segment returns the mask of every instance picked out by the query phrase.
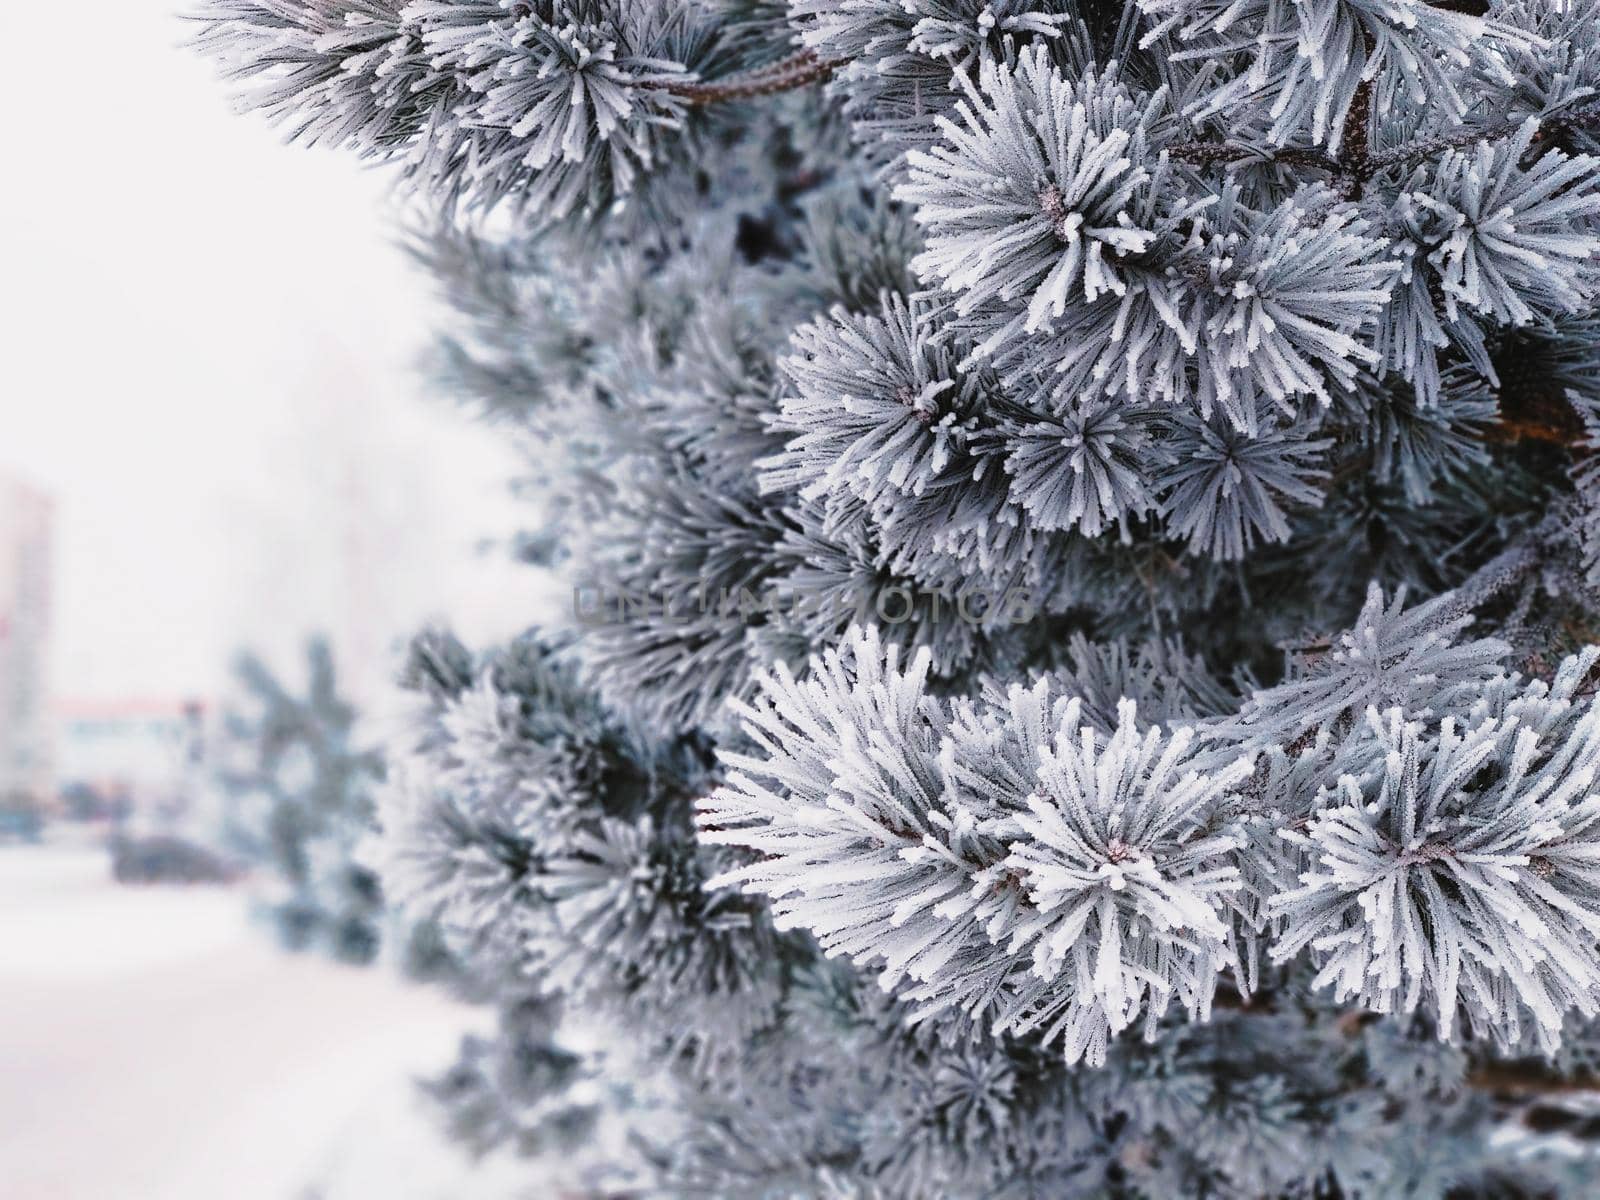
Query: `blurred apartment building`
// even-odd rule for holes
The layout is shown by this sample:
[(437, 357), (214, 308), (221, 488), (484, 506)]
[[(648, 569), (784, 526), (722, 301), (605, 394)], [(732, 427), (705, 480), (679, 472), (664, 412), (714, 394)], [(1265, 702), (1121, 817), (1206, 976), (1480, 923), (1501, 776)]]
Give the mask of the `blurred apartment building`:
[(51, 620), (54, 505), (50, 496), (12, 476), (0, 472), (0, 799), (22, 795), (41, 805), (52, 800), (54, 788), (52, 724), (48, 701), (47, 675)]
[(126, 697), (110, 699), (68, 699), (57, 703), (57, 772), (65, 815), (74, 817), (109, 816), (162, 823), (184, 817), (202, 797), (208, 713), (206, 704), (191, 698)]

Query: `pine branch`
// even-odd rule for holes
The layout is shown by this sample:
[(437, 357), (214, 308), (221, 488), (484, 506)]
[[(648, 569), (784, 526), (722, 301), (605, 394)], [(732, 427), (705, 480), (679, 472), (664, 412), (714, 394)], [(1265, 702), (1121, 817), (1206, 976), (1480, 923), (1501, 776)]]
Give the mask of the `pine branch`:
[[(1369, 151), (1373, 83), (1369, 78), (1356, 88), (1347, 113), (1341, 141), (1341, 153), (1336, 157), (1309, 147), (1288, 147), (1265, 154), (1265, 162), (1326, 171), (1340, 185), (1339, 190), (1348, 199), (1359, 199), (1362, 187), (1375, 171), (1374, 161)], [(1263, 157), (1257, 149), (1224, 143), (1186, 143), (1171, 147), (1170, 152), (1174, 158), (1202, 166), (1234, 162)], [(1368, 36), (1368, 53), (1373, 49)]]
[(821, 60), (809, 49), (802, 49), (788, 57), (767, 66), (709, 81), (670, 82), (659, 85), (659, 89), (680, 97), (695, 107), (760, 97), (798, 89), (828, 78), (845, 60)]
[(1531, 386), (1502, 392), (1500, 419), (1485, 432), (1486, 440), (1500, 442), (1538, 441), (1579, 451), (1587, 437), (1587, 431), (1577, 413), (1558, 388)]
[[(1514, 136), (1521, 130), (1526, 118), (1507, 118), (1487, 125), (1465, 124), (1439, 134), (1413, 141), (1372, 156), (1371, 163), (1374, 171), (1434, 157), (1453, 149), (1460, 149), (1482, 142), (1490, 142)], [(1558, 143), (1562, 135), (1572, 130), (1600, 127), (1600, 105), (1592, 102), (1545, 114), (1539, 118), (1539, 129), (1534, 135), (1534, 143), (1541, 151)]]
[(1440, 620), (1448, 620), (1467, 615), (1527, 577), (1544, 561), (1547, 542), (1559, 538), (1566, 526), (1566, 516), (1558, 511), (1549, 515), (1521, 539), (1481, 566), (1451, 592), (1447, 602), (1439, 610)]
[[(1342, 185), (1341, 189), (1350, 200), (1359, 200), (1363, 187), (1374, 171), (1370, 152), (1373, 82), (1368, 78), (1357, 87), (1347, 114), (1341, 143), (1340, 170), (1337, 175)], [(1371, 37), (1367, 34), (1368, 52), (1372, 51)]]
[[(1349, 198), (1359, 198), (1361, 188), (1375, 175), (1384, 170), (1431, 158), (1483, 142), (1496, 142), (1519, 134), (1527, 118), (1508, 118), (1487, 124), (1466, 124), (1375, 153), (1370, 149), (1371, 82), (1358, 88), (1347, 117), (1342, 151), (1338, 158), (1311, 147), (1292, 146), (1264, 152), (1259, 148), (1224, 141), (1178, 143), (1167, 150), (1174, 159), (1202, 167), (1258, 160), (1269, 164), (1324, 171), (1333, 178)], [(1571, 130), (1600, 128), (1600, 100), (1542, 115), (1533, 140), (1540, 151), (1558, 144), (1562, 136)]]
[(1254, 159), (1262, 160), (1270, 163), (1319, 169), (1335, 174), (1343, 170), (1342, 163), (1321, 151), (1305, 147), (1289, 147), (1265, 153), (1256, 148), (1229, 142), (1189, 142), (1175, 144), (1167, 148), (1167, 153), (1174, 159), (1197, 166), (1226, 165)]
[(1536, 1060), (1484, 1063), (1468, 1074), (1466, 1080), (1468, 1086), (1479, 1090), (1525, 1096), (1530, 1095), (1582, 1092), (1600, 1092), (1600, 1075), (1588, 1070), (1565, 1075)]

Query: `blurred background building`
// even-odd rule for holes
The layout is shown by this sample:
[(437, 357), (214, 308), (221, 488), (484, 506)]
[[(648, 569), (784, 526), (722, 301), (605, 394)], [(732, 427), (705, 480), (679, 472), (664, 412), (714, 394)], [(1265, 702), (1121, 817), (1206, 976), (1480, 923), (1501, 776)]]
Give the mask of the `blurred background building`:
[(43, 805), (54, 796), (52, 728), (47, 681), (51, 625), (54, 505), (51, 496), (13, 476), (0, 472), (0, 803)]
[(136, 815), (158, 823), (174, 821), (188, 812), (203, 798), (208, 707), (199, 700), (183, 698), (120, 698), (105, 700), (63, 700), (56, 705), (56, 771), (62, 815), (70, 819), (123, 818)]

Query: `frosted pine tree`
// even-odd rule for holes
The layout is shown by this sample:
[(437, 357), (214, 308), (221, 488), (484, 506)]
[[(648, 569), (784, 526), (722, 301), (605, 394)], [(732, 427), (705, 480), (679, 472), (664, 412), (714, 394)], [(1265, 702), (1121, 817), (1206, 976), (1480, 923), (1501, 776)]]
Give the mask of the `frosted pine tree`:
[(287, 949), (316, 948), (344, 961), (367, 963), (379, 954), (385, 909), (376, 872), (356, 861), (355, 850), (373, 821), (375, 791), (383, 770), (381, 755), (358, 738), (356, 711), (339, 690), (332, 647), (319, 636), (307, 643), (303, 691), (279, 678), (256, 654), (240, 653), (235, 665), (235, 690), (214, 764), (224, 799), (222, 835), (228, 849), (252, 865), (260, 882), (258, 905)]
[[(257, 881), (256, 905), (288, 950), (317, 950), (349, 963), (372, 964), (382, 955), (412, 981), (428, 981), (465, 1002), (493, 1006), (498, 1014), (495, 1036), (466, 1035), (453, 1062), (417, 1082), (449, 1130), (474, 1157), (508, 1145), (579, 1185), (618, 1177), (616, 1167), (600, 1167), (577, 1150), (595, 1141), (597, 1114), (621, 1106), (608, 1096), (604, 1058), (589, 1062), (560, 1040), (561, 997), (519, 973), (514, 963), (449, 935), (432, 915), (388, 911), (370, 846), (384, 772), (383, 757), (366, 742), (356, 708), (339, 690), (332, 647), (324, 637), (308, 641), (304, 686), (285, 683), (256, 654), (242, 653), (235, 664), (236, 689), (215, 766), (226, 799), (222, 835), (228, 849), (249, 864)], [(425, 680), (442, 681), (455, 647), (446, 639), (418, 638), (406, 668), (406, 680), (426, 692)]]
[(1504, 1197), (1594, 1194), (1600, 1047), (1600, 161), (1600, 2), (1573, 0), (205, 0), (197, 40), (294, 137), (390, 163), (421, 214), (412, 243), (458, 315), (438, 350), (438, 379), (528, 450), (526, 551), (573, 584), (567, 625), (476, 652), (433, 634), (412, 648), (417, 730), (391, 753), (376, 852), (388, 896), (447, 928), (463, 959), (610, 1020), (652, 1072), (648, 1101), (581, 1118), (634, 1124), (628, 1188), (691, 1197)]

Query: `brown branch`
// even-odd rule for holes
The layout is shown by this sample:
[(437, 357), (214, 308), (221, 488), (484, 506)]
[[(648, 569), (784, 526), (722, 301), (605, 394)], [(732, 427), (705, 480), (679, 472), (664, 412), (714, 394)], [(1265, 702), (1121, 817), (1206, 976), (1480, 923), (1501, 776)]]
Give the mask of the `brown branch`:
[(829, 60), (819, 59), (810, 49), (803, 49), (775, 63), (715, 80), (699, 81), (669, 82), (657, 85), (659, 89), (680, 97), (696, 107), (725, 102), (755, 98), (800, 88), (827, 78), (847, 60), (839, 59)]
[(1474, 1068), (1466, 1077), (1467, 1085), (1475, 1089), (1521, 1096), (1581, 1092), (1600, 1092), (1600, 1075), (1586, 1071), (1564, 1075), (1537, 1061), (1487, 1063)]
[[(1340, 182), (1347, 198), (1358, 199), (1367, 181), (1384, 169), (1486, 141), (1512, 136), (1522, 128), (1527, 118), (1507, 118), (1484, 125), (1465, 125), (1374, 154), (1371, 146), (1372, 80), (1358, 84), (1346, 116), (1339, 158), (1308, 147), (1287, 147), (1269, 152), (1230, 142), (1196, 142), (1176, 144), (1168, 149), (1173, 158), (1202, 167), (1258, 160), (1268, 163), (1323, 170)], [(1559, 144), (1570, 131), (1600, 127), (1600, 102), (1588, 101), (1542, 115), (1533, 138), (1537, 153)], [(1459, 4), (1437, 3), (1433, 6), (1466, 12), (1470, 0), (1459, 0)]]
[(1225, 142), (1192, 142), (1175, 144), (1169, 147), (1167, 151), (1171, 157), (1201, 167), (1235, 162), (1258, 157), (1258, 152), (1247, 147)]
[(1565, 448), (1576, 457), (1588, 454), (1588, 430), (1582, 417), (1568, 398), (1560, 359), (1551, 343), (1541, 337), (1515, 332), (1503, 337), (1490, 356), (1497, 382), (1498, 421), (1485, 432), (1485, 440), (1498, 442), (1541, 441)]
[(1336, 173), (1341, 170), (1341, 164), (1323, 152), (1308, 148), (1292, 147), (1266, 152), (1234, 143), (1220, 142), (1191, 142), (1175, 144), (1166, 150), (1171, 157), (1202, 167), (1258, 159), (1266, 162), (1314, 168)]
[(1440, 134), (1414, 141), (1378, 154), (1370, 160), (1375, 171), (1414, 160), (1436, 156), (1447, 150), (1465, 147), (1482, 141), (1506, 136), (1521, 128), (1521, 122), (1507, 121), (1485, 127), (1464, 125)]
[[(1402, 145), (1373, 156), (1371, 163), (1374, 171), (1420, 159), (1437, 156), (1445, 151), (1512, 136), (1520, 131), (1527, 117), (1502, 119), (1485, 125), (1463, 125), (1451, 130)], [(1560, 144), (1564, 136), (1571, 131), (1600, 125), (1600, 108), (1586, 103), (1564, 111), (1557, 111), (1538, 118), (1539, 126), (1532, 137), (1537, 153)]]
[[(1339, 160), (1342, 168), (1337, 175), (1343, 197), (1351, 202), (1360, 200), (1366, 184), (1374, 172), (1370, 144), (1373, 119), (1373, 102), (1374, 84), (1371, 79), (1362, 79), (1353, 93), (1340, 138), (1341, 155)], [(1362, 38), (1369, 60), (1375, 49), (1373, 35), (1363, 27)]]
[(1325, 171), (1341, 182), (1340, 190), (1347, 199), (1358, 199), (1363, 185), (1375, 169), (1368, 149), (1372, 90), (1371, 81), (1365, 81), (1357, 86), (1346, 120), (1342, 141), (1342, 152), (1339, 159), (1310, 147), (1289, 147), (1265, 152), (1251, 147), (1225, 142), (1193, 142), (1174, 145), (1167, 150), (1173, 158), (1199, 166), (1227, 165), (1250, 160)]
[(1578, 453), (1582, 451), (1587, 432), (1574, 410), (1564, 400), (1554, 404), (1542, 397), (1526, 399), (1521, 406), (1522, 411), (1503, 412), (1499, 420), (1485, 430), (1484, 441), (1505, 443), (1523, 441), (1539, 441), (1563, 447)]

